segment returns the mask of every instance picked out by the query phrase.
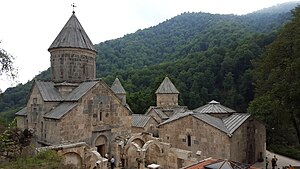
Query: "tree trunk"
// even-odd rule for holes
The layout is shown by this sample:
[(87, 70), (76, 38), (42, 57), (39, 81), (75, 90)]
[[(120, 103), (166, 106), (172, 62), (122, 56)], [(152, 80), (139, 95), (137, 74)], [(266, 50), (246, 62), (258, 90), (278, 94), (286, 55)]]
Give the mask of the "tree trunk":
[(300, 127), (299, 122), (299, 120), (296, 115), (294, 111), (292, 114), (292, 121), (294, 128), (295, 128), (298, 140), (299, 145), (300, 143), (300, 132), (299, 125)]

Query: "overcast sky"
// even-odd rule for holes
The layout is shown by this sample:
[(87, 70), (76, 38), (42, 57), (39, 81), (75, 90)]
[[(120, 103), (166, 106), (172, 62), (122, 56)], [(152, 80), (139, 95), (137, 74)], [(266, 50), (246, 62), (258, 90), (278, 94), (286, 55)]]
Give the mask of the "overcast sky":
[(5, 76), (0, 76), (0, 89), (4, 92), (7, 87), (14, 86), (18, 83), (25, 83), (36, 75), (50, 67), (50, 54), (47, 50), (65, 24), (72, 14), (72, 9), (71, 4), (74, 3), (77, 7), (75, 9), (76, 15), (91, 40), (94, 44), (121, 37), (126, 34), (133, 33), (138, 30), (154, 26), (164, 21), (184, 12), (204, 12), (224, 14), (244, 14), (275, 5), (279, 3), (288, 2), (293, 0), (196, 0), (84, 0), (0, 0), (0, 17), (1, 21), (0, 32), (0, 48), (4, 49), (16, 58), (15, 65), (19, 71), (18, 82), (11, 82), (7, 80)]

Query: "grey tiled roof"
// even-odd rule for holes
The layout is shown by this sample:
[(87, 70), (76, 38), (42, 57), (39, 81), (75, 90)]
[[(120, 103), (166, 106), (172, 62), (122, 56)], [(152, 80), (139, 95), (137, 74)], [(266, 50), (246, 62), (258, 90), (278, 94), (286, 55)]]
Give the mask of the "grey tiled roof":
[(77, 105), (77, 103), (69, 102), (65, 102), (63, 103), (62, 103), (46, 114), (43, 116), (46, 118), (56, 119), (60, 119), (71, 110)]
[(166, 124), (179, 119), (192, 114), (194, 113), (190, 111), (188, 111), (186, 112), (175, 114), (172, 116), (167, 120), (159, 124), (159, 126)]
[(86, 33), (75, 15), (76, 14), (73, 14), (60, 32), (49, 48), (48, 50), (56, 48), (67, 48), (65, 47), (78, 48), (87, 49), (89, 50), (96, 51), (91, 41)]
[(235, 130), (239, 128), (251, 115), (246, 113), (236, 113), (232, 114), (232, 115), (228, 117), (223, 120), (230, 134), (233, 134)]
[(149, 116), (138, 114), (132, 114), (131, 126), (134, 127), (141, 127), (141, 128), (145, 127), (148, 122), (149, 121), (151, 117)]
[(16, 113), (14, 114), (16, 115), (23, 116), (27, 116), (27, 107), (25, 107), (23, 108)]
[(179, 92), (174, 85), (167, 76), (166, 78), (165, 76), (165, 78), (158, 88), (155, 93), (158, 94), (156, 93), (163, 94), (179, 94)]
[(222, 105), (220, 103), (213, 100), (212, 101), (205, 105), (198, 108), (194, 110), (194, 112), (201, 113), (235, 113), (236, 111)]
[(111, 89), (114, 93), (119, 94), (126, 94), (126, 92), (118, 78), (116, 78), (111, 87)]
[(85, 94), (95, 85), (99, 82), (97, 81), (90, 81), (88, 82), (84, 82), (82, 83), (69, 94), (65, 99), (65, 101), (77, 101), (79, 99)]
[(41, 94), (44, 101), (62, 101), (64, 100), (61, 96), (57, 89), (54, 87), (54, 83), (52, 82), (46, 82), (40, 81), (36, 81), (36, 84)]
[(76, 101), (79, 99), (91, 89), (94, 85), (98, 83), (98, 81), (94, 81), (84, 82), (82, 83), (76, 88), (67, 96), (64, 98), (63, 98), (55, 87), (55, 84), (52, 82), (50, 82), (36, 81), (37, 86), (42, 96), (44, 101)]
[(208, 114), (202, 113), (196, 113), (189, 111), (187, 111), (183, 113), (179, 113), (175, 114), (172, 116), (167, 120), (159, 124), (159, 126), (172, 122), (179, 119), (190, 115), (214, 127), (225, 133), (230, 137), (233, 135), (234, 131), (240, 127), (251, 115), (246, 113), (235, 113), (228, 117), (224, 119), (222, 119), (212, 116)]
[(154, 108), (152, 109), (156, 112), (154, 113), (157, 113), (160, 118), (163, 119), (168, 119), (169, 118), (165, 113), (161, 111), (162, 110), (158, 108)]
[(228, 134), (228, 131), (225, 125), (221, 119), (217, 118), (207, 114), (195, 113), (194, 112), (193, 116), (199, 119), (216, 128)]
[(173, 112), (173, 116), (175, 114), (182, 113), (188, 110), (189, 109), (185, 106), (180, 106), (175, 108), (174, 108)]

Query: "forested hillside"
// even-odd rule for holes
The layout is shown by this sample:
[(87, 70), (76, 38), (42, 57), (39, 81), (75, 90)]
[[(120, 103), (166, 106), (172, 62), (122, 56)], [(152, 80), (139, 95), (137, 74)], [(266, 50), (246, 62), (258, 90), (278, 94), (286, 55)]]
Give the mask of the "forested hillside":
[[(143, 113), (150, 104), (154, 104), (154, 92), (165, 75), (170, 76), (177, 86), (181, 93), (181, 104), (194, 108), (203, 104), (212, 99), (216, 99), (227, 105), (242, 111), (246, 110), (249, 101), (253, 99), (253, 90), (248, 69), (251, 69), (250, 59), (259, 56), (262, 52), (265, 45), (273, 41), (275, 35), (275, 31), (288, 21), (290, 14), (288, 8), (286, 12), (260, 13), (254, 13), (242, 16), (232, 15), (221, 15), (205, 13), (184, 13), (168, 20), (156, 26), (141, 30), (118, 39), (108, 41), (94, 45), (98, 52), (96, 63), (97, 67), (97, 76), (105, 79), (109, 85), (115, 76), (119, 76), (128, 93), (128, 101), (133, 110), (138, 113)], [(21, 108), (25, 104), (26, 96), (30, 89), (31, 82), (24, 85), (21, 84), (14, 88), (10, 88), (0, 96), (0, 112)], [(49, 69), (37, 76), (36, 79), (50, 79), (49, 73)], [(226, 82), (228, 87), (224, 87), (224, 79), (226, 75)], [(140, 72), (150, 71), (149, 76)], [(141, 102), (130, 102), (137, 99)], [(194, 90), (190, 91), (192, 85)], [(169, 70), (164, 68), (169, 66)], [(229, 85), (232, 90), (228, 89)]]
[[(155, 91), (165, 76), (169, 77), (180, 92), (180, 105), (187, 105), (191, 110), (208, 102), (213, 99), (221, 102), (222, 104), (242, 112), (246, 111), (250, 102), (254, 99), (254, 82), (252, 74), (253, 68), (252, 62), (263, 55), (266, 46), (272, 43), (277, 37), (277, 31), (281, 29), (285, 23), (289, 21), (291, 17), (290, 9), (297, 4), (292, 2), (293, 5), (285, 5), (284, 10), (278, 6), (272, 10), (267, 9), (241, 16), (233, 15), (223, 15), (204, 13), (184, 13), (168, 20), (158, 25), (126, 35), (124, 37), (96, 44), (95, 47), (98, 53), (96, 60), (97, 70), (97, 78), (102, 77), (110, 86), (115, 77), (119, 78), (127, 92), (127, 102), (135, 113), (144, 113), (147, 108), (151, 105), (155, 105)], [(26, 84), (9, 89), (0, 96), (0, 112), (6, 116), (6, 118), (13, 117), (13, 112), (25, 105), (26, 97), (30, 89), (31, 81)], [(36, 79), (50, 79), (48, 70), (37, 76)]]

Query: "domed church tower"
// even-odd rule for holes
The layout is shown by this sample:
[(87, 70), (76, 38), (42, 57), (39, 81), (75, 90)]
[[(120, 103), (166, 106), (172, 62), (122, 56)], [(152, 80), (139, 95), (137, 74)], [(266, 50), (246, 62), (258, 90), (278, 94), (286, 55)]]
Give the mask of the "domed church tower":
[(51, 69), (52, 81), (56, 83), (66, 82), (71, 83), (80, 83), (87, 80), (94, 80), (96, 76), (96, 68), (95, 64), (96, 56), (96, 51), (91, 41), (86, 33), (75, 15), (74, 10), (72, 15), (51, 45), (48, 50), (51, 55)]

